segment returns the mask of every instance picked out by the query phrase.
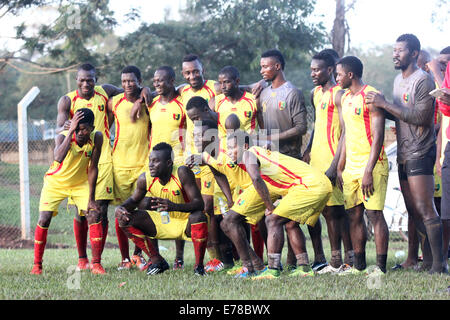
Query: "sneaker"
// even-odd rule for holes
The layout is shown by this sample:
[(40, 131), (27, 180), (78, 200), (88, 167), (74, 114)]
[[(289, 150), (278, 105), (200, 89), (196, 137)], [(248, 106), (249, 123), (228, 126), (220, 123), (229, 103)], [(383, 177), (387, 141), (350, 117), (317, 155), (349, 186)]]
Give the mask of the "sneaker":
[(367, 275), (372, 276), (385, 275), (385, 271), (384, 273), (379, 266), (373, 266), (375, 267), (370, 267), (366, 269), (367, 271)]
[(171, 268), (170, 267), (166, 260), (162, 259), (159, 263), (153, 263), (148, 266), (147, 271), (147, 275), (154, 275), (162, 273), (167, 270)]
[(249, 272), (246, 267), (242, 267), (242, 269), (240, 273), (234, 276), (234, 278), (247, 279), (253, 278), (253, 277), (263, 273), (264, 272), (269, 268), (265, 267), (263, 270), (256, 270), (252, 272)]
[(338, 268), (333, 267), (330, 265), (327, 266), (317, 272), (317, 274), (336, 274), (341, 270), (341, 266), (337, 267)]
[(128, 259), (127, 257), (125, 260), (124, 260), (120, 263), (119, 264), (117, 268), (117, 270), (121, 271), (122, 270), (130, 270), (132, 268), (132, 264)]
[(227, 272), (228, 275), (236, 275), (242, 272), (243, 266), (241, 265), (236, 265), (229, 270)]
[(178, 258), (176, 258), (173, 265), (173, 270), (180, 270), (184, 269), (184, 261), (182, 259)]
[(135, 266), (140, 270), (143, 271), (146, 265), (146, 261), (142, 255), (133, 255), (131, 258), (131, 264)]
[(367, 268), (362, 270), (359, 270), (354, 267), (351, 267), (346, 270), (339, 273), (338, 275), (368, 275), (368, 271)]
[(325, 262), (314, 262), (311, 267), (314, 272), (317, 272), (321, 270), (327, 266), (328, 266), (328, 264), (325, 260)]
[(42, 273), (42, 264), (34, 264), (32, 269), (30, 273), (31, 274), (37, 275), (41, 275)]
[(300, 265), (302, 266), (298, 266), (294, 271), (289, 274), (290, 277), (313, 277), (314, 275), (314, 271), (310, 266), (306, 265)]
[(106, 274), (106, 272), (100, 263), (93, 263), (91, 269), (91, 273), (94, 274)]
[(224, 269), (224, 265), (221, 261), (217, 259), (212, 259), (214, 260), (211, 260), (206, 264), (205, 269), (206, 272), (216, 272), (220, 271)]
[[(289, 272), (292, 272), (296, 270), (297, 268), (297, 266), (296, 265), (292, 265), (290, 264), (286, 266), (286, 270)], [(282, 271), (282, 269), (279, 270)]]
[(147, 271), (148, 268), (151, 264), (151, 260), (149, 259), (140, 271)]
[(206, 274), (205, 269), (203, 265), (198, 265), (196, 266), (195, 266), (194, 270), (194, 274), (198, 276), (206, 276)]
[(79, 258), (78, 263), (76, 269), (78, 271), (85, 270), (89, 270), (90, 268), (90, 266), (88, 258)]
[(275, 279), (280, 277), (280, 271), (279, 269), (275, 269), (267, 268), (267, 267), (262, 271), (260, 271), (260, 273), (251, 277), (252, 280), (271, 279)]

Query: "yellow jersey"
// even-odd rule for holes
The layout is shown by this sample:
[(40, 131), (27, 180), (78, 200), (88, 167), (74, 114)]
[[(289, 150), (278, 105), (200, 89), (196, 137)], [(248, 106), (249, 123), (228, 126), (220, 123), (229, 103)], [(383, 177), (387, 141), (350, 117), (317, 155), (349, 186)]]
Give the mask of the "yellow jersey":
[[(66, 188), (68, 189), (79, 185), (86, 182), (88, 179), (88, 169), (94, 146), (94, 138), (97, 131), (93, 130), (87, 143), (80, 147), (76, 142), (76, 135), (73, 133), (69, 149), (65, 157), (62, 162), (53, 161), (53, 162), (48, 170), (45, 174), (44, 178), (48, 184), (60, 188)], [(66, 137), (69, 131), (64, 131), (60, 133)]]
[(130, 112), (134, 104), (126, 99), (125, 93), (122, 93), (113, 97), (113, 113), (116, 126), (116, 131), (112, 151), (112, 158), (114, 167), (119, 168), (140, 168), (144, 166), (148, 159), (150, 135), (149, 132), (149, 117), (145, 109), (145, 105), (142, 105), (141, 116), (134, 124), (130, 118)]
[(316, 192), (316, 189), (321, 190), (323, 185), (329, 183), (329, 181), (324, 174), (317, 169), (302, 161), (292, 157), (283, 154), (277, 151), (271, 151), (261, 147), (253, 146), (248, 151), (256, 156), (260, 164), (260, 168), (261, 176), (270, 190), (282, 196), (286, 195), (290, 187), (298, 186), (312, 192)]
[(72, 119), (76, 111), (82, 108), (87, 108), (94, 112), (94, 124), (95, 130), (102, 132), (103, 136), (103, 142), (99, 164), (112, 162), (109, 124), (107, 116), (107, 106), (108, 96), (104, 89), (100, 86), (95, 86), (94, 91), (94, 95), (91, 99), (87, 100), (83, 98), (79, 95), (78, 90), (73, 91), (67, 94), (71, 101), (71, 103), (69, 119)]
[(149, 108), (149, 114), (151, 125), (150, 148), (150, 152), (157, 143), (164, 142), (170, 144), (173, 149), (175, 157), (180, 156), (183, 154), (185, 147), (185, 140), (186, 114), (181, 96), (178, 96), (168, 103), (163, 105), (160, 101), (161, 97), (157, 96)]
[(225, 126), (226, 119), (229, 115), (234, 114), (240, 119), (240, 129), (250, 134), (254, 133), (258, 128), (256, 114), (257, 112), (256, 101), (252, 93), (244, 92), (243, 96), (234, 104), (224, 95), (222, 94), (216, 97), (215, 104), (215, 110), (218, 114), (218, 126), (219, 138), (221, 141), (221, 149), (226, 151), (226, 136), (227, 134)]
[[(189, 101), (192, 97), (199, 96), (203, 98), (208, 102), (212, 98), (216, 96), (215, 83), (217, 82), (213, 80), (205, 80), (203, 87), (200, 90), (194, 91), (190, 84), (183, 87), (180, 94), (185, 104)], [(198, 153), (194, 145), (193, 135), (194, 129), (194, 124), (189, 117), (186, 117), (186, 142), (187, 150), (190, 150), (191, 153)]]
[(310, 156), (310, 164), (324, 172), (328, 169), (334, 157), (341, 134), (341, 128), (339, 120), (338, 110), (335, 104), (336, 99), (336, 95), (341, 88), (338, 84), (326, 91), (324, 93), (321, 86), (314, 87), (313, 98), (315, 110), (314, 135)]
[[(179, 166), (173, 165), (171, 176), (170, 180), (164, 185), (161, 184), (158, 177), (152, 177), (148, 168), (147, 168), (145, 172), (146, 178), (146, 188), (147, 192), (145, 197), (156, 197), (160, 198), (167, 199), (172, 202), (178, 204), (182, 204), (187, 203), (190, 201), (181, 183), (180, 179), (178, 175), (178, 170)], [(190, 213), (188, 212), (179, 212), (182, 218), (183, 216), (188, 217)]]
[(234, 163), (230, 157), (226, 153), (220, 152), (216, 159), (206, 152), (204, 152), (202, 156), (206, 163), (212, 167), (219, 172), (223, 174), (227, 177), (230, 187), (232, 193), (237, 187), (244, 189), (252, 185), (252, 181), (249, 175), (247, 174), (246, 169), (244, 164), (238, 164)]
[[(350, 175), (357, 177), (362, 177), (369, 158), (372, 143), (373, 135), (371, 127), (371, 113), (365, 102), (365, 95), (369, 92), (373, 91), (378, 92), (373, 86), (365, 85), (358, 93), (353, 96), (349, 89), (344, 93), (341, 101), (342, 107), (343, 118), (345, 125), (345, 131), (346, 160), (345, 169)], [(385, 175), (388, 175), (388, 164), (383, 142), (383, 144), (382, 148), (373, 172)]]

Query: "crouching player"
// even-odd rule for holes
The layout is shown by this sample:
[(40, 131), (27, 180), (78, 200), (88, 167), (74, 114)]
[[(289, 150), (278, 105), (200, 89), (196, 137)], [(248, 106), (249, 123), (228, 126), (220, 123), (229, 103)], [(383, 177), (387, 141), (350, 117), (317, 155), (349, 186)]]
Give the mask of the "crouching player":
[(55, 138), (54, 161), (44, 177), (44, 183), (41, 195), (39, 209), (39, 219), (35, 230), (34, 265), (30, 274), (41, 274), (43, 257), (46, 243), (48, 230), (52, 217), (57, 215), (60, 203), (67, 198), (71, 198), (74, 202), (80, 215), (86, 215), (89, 227), (89, 234), (92, 250), (91, 272), (95, 274), (104, 274), (105, 272), (101, 264), (101, 258), (103, 238), (103, 231), (99, 205), (95, 201), (95, 192), (98, 173), (98, 161), (100, 157), (103, 140), (102, 132), (94, 131), (94, 113), (89, 109), (83, 108), (75, 113), (68, 130), (61, 133)]
[[(159, 143), (153, 147), (149, 157), (149, 168), (138, 177), (136, 188), (131, 197), (115, 210), (119, 225), (128, 237), (148, 255), (151, 261), (147, 269), (147, 275), (153, 275), (161, 273), (169, 269), (169, 265), (152, 244), (151, 239), (170, 240), (191, 240), (194, 246), (195, 258), (194, 274), (199, 275), (205, 275), (203, 262), (206, 248), (208, 233), (207, 218), (203, 212), (204, 204), (200, 191), (197, 186), (193, 172), (185, 165), (178, 166), (174, 165), (172, 147), (166, 143)], [(164, 221), (162, 215), (165, 211), (169, 213), (169, 221)], [(146, 210), (136, 209), (140, 207)]]
[[(224, 231), (236, 245), (243, 236), (233, 231), (237, 222), (245, 218), (251, 223), (256, 223), (260, 218), (260, 212), (265, 210), (265, 221), (267, 228), (268, 269), (252, 277), (252, 279), (269, 279), (279, 277), (281, 264), (281, 255), (284, 242), (284, 225), (299, 267), (289, 275), (296, 276), (314, 275), (303, 247), (304, 240), (298, 227), (298, 223), (314, 226), (318, 219), (332, 192), (331, 182), (323, 173), (304, 162), (277, 152), (252, 145), (250, 137), (241, 131), (237, 131), (228, 137), (228, 152), (233, 161), (243, 167), (252, 180), (253, 186), (245, 189), (243, 193), (238, 197), (233, 206), (220, 225)], [(281, 197), (277, 207), (274, 206), (274, 202)]]

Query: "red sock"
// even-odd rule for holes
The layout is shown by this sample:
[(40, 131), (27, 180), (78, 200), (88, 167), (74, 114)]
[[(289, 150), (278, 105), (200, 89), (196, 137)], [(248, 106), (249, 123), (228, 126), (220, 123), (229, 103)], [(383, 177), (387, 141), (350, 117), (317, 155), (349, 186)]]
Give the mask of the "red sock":
[(104, 251), (107, 235), (108, 233), (109, 223), (108, 221), (104, 221), (102, 225), (103, 233), (102, 250), (103, 253), (103, 249)]
[(196, 223), (191, 225), (191, 238), (194, 246), (195, 258), (195, 265), (203, 265), (203, 262), (205, 254), (207, 243), (208, 231), (207, 222)]
[(84, 219), (80, 221), (74, 218), (73, 226), (74, 230), (75, 239), (76, 241), (79, 258), (87, 258), (87, 242), (88, 228), (88, 224), (86, 219)]
[(91, 244), (92, 256), (92, 263), (100, 263), (101, 259), (102, 248), (103, 238), (103, 230), (102, 223), (100, 220), (100, 222), (92, 224), (89, 225), (89, 236)]
[(37, 224), (35, 231), (34, 255), (34, 264), (42, 264), (42, 260), (44, 252), (47, 239), (48, 228), (44, 228), (38, 225)]
[(251, 233), (253, 248), (258, 257), (262, 258), (263, 260), (264, 248), (264, 244), (265, 246), (264, 240), (257, 226), (258, 225), (251, 225)]
[(140, 248), (147, 254), (150, 259), (153, 257), (159, 256), (159, 252), (158, 251), (153, 245), (151, 242), (149, 237), (148, 237), (140, 230), (131, 226), (127, 227), (129, 232), (132, 236), (130, 239), (132, 240), (134, 244)]
[(130, 262), (129, 251), (129, 243), (127, 235), (123, 232), (122, 228), (119, 225), (118, 219), (116, 217), (115, 222), (115, 226), (118, 243), (120, 252), (121, 252), (122, 260), (128, 259)]

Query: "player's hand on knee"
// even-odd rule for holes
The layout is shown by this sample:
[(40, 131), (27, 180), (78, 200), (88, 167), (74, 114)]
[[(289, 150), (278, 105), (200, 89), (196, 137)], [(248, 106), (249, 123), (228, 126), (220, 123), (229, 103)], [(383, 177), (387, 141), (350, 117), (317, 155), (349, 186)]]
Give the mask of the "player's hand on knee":
[(99, 213), (101, 209), (97, 202), (96, 202), (92, 200), (88, 202), (87, 213), (88, 214), (95, 213)]
[(115, 215), (118, 220), (124, 222), (128, 222), (129, 220), (129, 216), (128, 218), (129, 212), (122, 206), (118, 206), (115, 210)]

